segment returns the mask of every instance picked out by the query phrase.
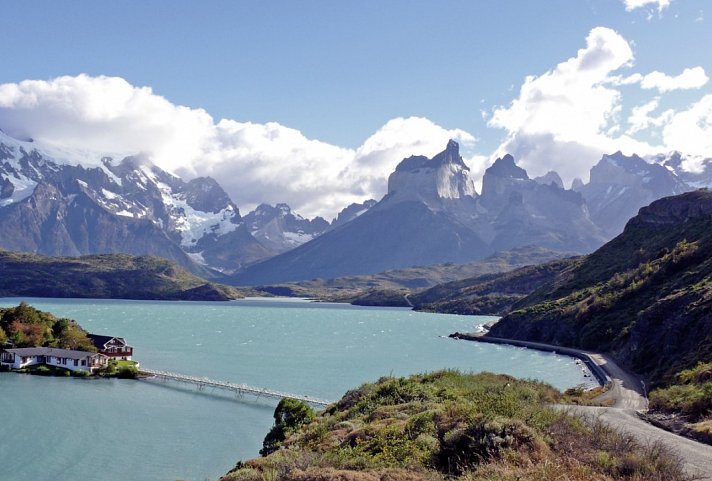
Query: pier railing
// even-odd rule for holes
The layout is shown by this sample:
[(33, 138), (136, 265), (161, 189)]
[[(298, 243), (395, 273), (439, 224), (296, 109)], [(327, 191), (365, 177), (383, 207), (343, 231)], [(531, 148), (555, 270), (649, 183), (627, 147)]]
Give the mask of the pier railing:
[(176, 381), (195, 385), (200, 389), (207, 387), (229, 391), (242, 395), (243, 394), (251, 395), (260, 398), (260, 397), (276, 399), (288, 398), (301, 401), (317, 407), (325, 407), (333, 402), (310, 396), (283, 392), (270, 389), (250, 386), (245, 384), (235, 383), (210, 379), (206, 377), (200, 377), (181, 374), (164, 371), (141, 368), (139, 373), (145, 376), (149, 376), (154, 379)]

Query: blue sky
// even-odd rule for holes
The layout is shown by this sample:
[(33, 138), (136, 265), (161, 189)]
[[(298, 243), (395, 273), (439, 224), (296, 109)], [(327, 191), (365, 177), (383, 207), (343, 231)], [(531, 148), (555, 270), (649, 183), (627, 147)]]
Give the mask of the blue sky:
[[(236, 179), (227, 190), (242, 203), (252, 206), (262, 194), (266, 201), (287, 200), (313, 213), (319, 204), (335, 209), (342, 201), (383, 194), (384, 174), (392, 170), (403, 147), (376, 159), (365, 145), (393, 119), (424, 118), (440, 129), (432, 132), (433, 144), (462, 131), (468, 162), (476, 175), (499, 153), (513, 149), (529, 170), (561, 169), (566, 180), (584, 175), (593, 160), (568, 168), (571, 161), (562, 157), (580, 152), (561, 150), (560, 160), (549, 165), (532, 153), (531, 138), (516, 135), (529, 127), (522, 120), (492, 121), (495, 110), (508, 108), (518, 97), (527, 76), (541, 77), (587, 47), (587, 38), (598, 27), (609, 29), (590, 41), (609, 42), (616, 35), (623, 38), (632, 51), (632, 58), (620, 57), (625, 67), (606, 72), (607, 79), (657, 71), (673, 79), (687, 69), (702, 68), (705, 78), (712, 70), (712, 31), (706, 18), (708, 2), (697, 0), (657, 0), (633, 9), (636, 0), (595, 0), (521, 1), (302, 1), (110, 1), (6, 1), (2, 3), (3, 49), (0, 84), (15, 85), (29, 79), (47, 81), (64, 76), (119, 77), (133, 88), (146, 87), (172, 105), (206, 110), (216, 125), (221, 118), (264, 126), (272, 121), (336, 150), (298, 155), (312, 147), (294, 146), (253, 154), (279, 166), (279, 154), (292, 155), (290, 168), (321, 168), (314, 156), (324, 155), (342, 163), (329, 174), (338, 177), (304, 181), (283, 190), (272, 184), (240, 197), (247, 188)], [(631, 131), (628, 120), (634, 108), (658, 99), (645, 124), (629, 136), (656, 149), (673, 148), (684, 142), (671, 134), (668, 142), (661, 133), (674, 114), (683, 111), (712, 92), (709, 81), (701, 82), (699, 69), (691, 87), (641, 88), (642, 82), (620, 83), (613, 88), (621, 97), (604, 115), (618, 117), (618, 134), (608, 128), (601, 152), (615, 147), (620, 133)], [(33, 131), (38, 122), (16, 98), (4, 101), (0, 87), (0, 128), (56, 143), (67, 131), (52, 132), (49, 126)], [(358, 184), (346, 194), (315, 200), (318, 189), (338, 181)], [(166, 166), (183, 173), (220, 175), (221, 170), (200, 171), (189, 158), (174, 165), (164, 159)], [(250, 171), (249, 166), (222, 158), (209, 164), (226, 166), (236, 173)], [(643, 148), (628, 139), (619, 142), (623, 149)], [(90, 148), (121, 150), (98, 140)], [(40, 94), (36, 115), (47, 118)], [(348, 152), (360, 150), (365, 159), (354, 161)], [(694, 148), (696, 155), (705, 155), (705, 144)], [(573, 140), (590, 147), (591, 137)], [(104, 122), (104, 127), (120, 134), (121, 129)], [(429, 130), (422, 125), (414, 130), (428, 136)], [(140, 142), (127, 134), (126, 146)], [(426, 155), (436, 147), (423, 141)], [(64, 121), (53, 106), (56, 123)], [(572, 141), (554, 132), (555, 140)], [(91, 121), (84, 118), (77, 133)], [(391, 124), (390, 135), (400, 135)], [(235, 149), (237, 136), (228, 142)], [(295, 176), (286, 172), (284, 182)], [(290, 199), (276, 199), (279, 192)]]

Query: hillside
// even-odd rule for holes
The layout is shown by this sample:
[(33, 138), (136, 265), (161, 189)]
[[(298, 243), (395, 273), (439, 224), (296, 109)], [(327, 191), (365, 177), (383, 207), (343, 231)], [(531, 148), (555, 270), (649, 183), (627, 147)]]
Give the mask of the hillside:
[(442, 284), (413, 295), (408, 298), (417, 310), (444, 313), (472, 315), (505, 315), (513, 305), (534, 291), (552, 282), (564, 272), (574, 268), (580, 263), (581, 257), (553, 261), (542, 264), (527, 266), (501, 273), (490, 274)]
[(262, 451), (264, 457), (239, 463), (222, 481), (340, 481), (543, 480), (564, 479), (573, 481), (650, 480), (666, 481), (687, 480), (680, 463), (663, 446), (638, 444), (631, 436), (621, 434), (599, 421), (590, 426), (548, 406), (562, 397), (555, 389), (541, 383), (486, 373), (468, 375), (445, 371), (405, 378), (386, 377), (348, 392), (319, 416), (303, 403), (287, 399), (282, 400), (275, 411), (275, 425), (265, 438)]
[(515, 305), (515, 310), (500, 321), (490, 332), (491, 336), (531, 340), (595, 350), (612, 352), (629, 368), (643, 375), (654, 384), (666, 383), (674, 379), (675, 373), (695, 366), (698, 361), (709, 362), (712, 358), (712, 194), (706, 189), (655, 201), (628, 222), (623, 233), (584, 259), (576, 268), (562, 273), (555, 282), (541, 288)]
[(383, 297), (389, 293), (393, 293), (393, 299), (403, 303), (403, 295), (434, 287), (441, 284), (484, 275), (509, 271), (524, 266), (541, 264), (571, 255), (561, 252), (540, 247), (528, 246), (495, 253), (485, 259), (461, 264), (450, 263), (389, 270), (377, 274), (357, 276), (346, 276), (329, 279), (317, 279), (270, 286), (262, 286), (257, 289), (270, 294), (314, 298), (347, 302), (368, 298)]
[(135, 257), (123, 254), (108, 254), (77, 257), (52, 257), (26, 253), (11, 252), (0, 250), (0, 297), (55, 297), (178, 300), (227, 300), (243, 297), (237, 289), (208, 282), (170, 261), (158, 257), (148, 256)]

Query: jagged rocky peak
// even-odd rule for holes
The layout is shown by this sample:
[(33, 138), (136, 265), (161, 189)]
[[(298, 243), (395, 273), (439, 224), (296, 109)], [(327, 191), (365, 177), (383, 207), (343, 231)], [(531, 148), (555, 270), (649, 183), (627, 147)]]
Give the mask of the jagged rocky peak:
[(501, 205), (508, 196), (508, 192), (519, 185), (530, 181), (527, 173), (524, 169), (517, 166), (513, 158), (509, 153), (498, 159), (485, 171), (483, 178), (482, 191), (482, 196), (485, 204), (490, 205), (493, 203)]
[(527, 172), (522, 168), (516, 165), (513, 155), (507, 154), (502, 157), (497, 159), (485, 172), (485, 176), (489, 175), (503, 178), (520, 179), (529, 179)]
[(184, 194), (188, 205), (199, 211), (217, 213), (229, 206), (234, 210), (235, 215), (232, 219), (233, 222), (237, 222), (241, 219), (238, 209), (220, 185), (212, 177), (199, 177), (189, 181), (184, 188)]
[(562, 180), (558, 173), (554, 171), (550, 171), (542, 176), (537, 177), (533, 179), (535, 181), (540, 184), (545, 185), (549, 185), (553, 184), (563, 189), (564, 185)]
[(412, 156), (403, 160), (389, 177), (388, 182), (388, 193), (391, 201), (418, 200), (431, 204), (444, 199), (458, 199), (466, 197), (476, 198), (477, 193), (467, 167), (459, 153), (459, 145), (451, 139), (444, 150), (430, 159), (424, 156)]
[(649, 205), (640, 209), (639, 213), (629, 221), (626, 227), (646, 224), (661, 225), (659, 226), (681, 224), (693, 218), (712, 215), (712, 192), (707, 189), (700, 189), (695, 191), (685, 193), (681, 195), (671, 197), (667, 197), (654, 201)]
[(577, 177), (573, 179), (571, 186), (571, 190), (573, 190), (577, 191), (583, 187), (584, 183), (581, 178)]
[(250, 232), (263, 246), (275, 252), (282, 252), (302, 244), (320, 235), (329, 228), (329, 223), (324, 219), (318, 216), (313, 219), (306, 219), (291, 210), (290, 206), (285, 203), (279, 203), (274, 206), (262, 203), (255, 210), (245, 215), (244, 220)]
[(338, 213), (337, 217), (332, 220), (331, 228), (335, 228), (345, 224), (350, 221), (358, 217), (366, 212), (375, 205), (377, 204), (377, 201), (372, 198), (361, 203), (353, 203), (348, 206)]
[(590, 169), (590, 185), (600, 184), (632, 186), (636, 185), (651, 192), (654, 198), (681, 193), (691, 189), (671, 170), (661, 165), (648, 162), (636, 154), (629, 156), (624, 155), (621, 150), (611, 155), (603, 155), (600, 161)]

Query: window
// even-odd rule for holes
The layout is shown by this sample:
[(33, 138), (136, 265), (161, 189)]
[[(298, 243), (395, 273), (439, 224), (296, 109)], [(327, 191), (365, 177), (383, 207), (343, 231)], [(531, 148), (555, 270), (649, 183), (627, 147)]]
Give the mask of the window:
[(82, 360), (81, 363), (82, 366), (86, 366), (86, 360)]
[(62, 358), (61, 361), (62, 359), (62, 364), (65, 365), (67, 364), (67, 358)]
[(79, 361), (76, 359), (74, 361), (74, 366), (78, 366)]

